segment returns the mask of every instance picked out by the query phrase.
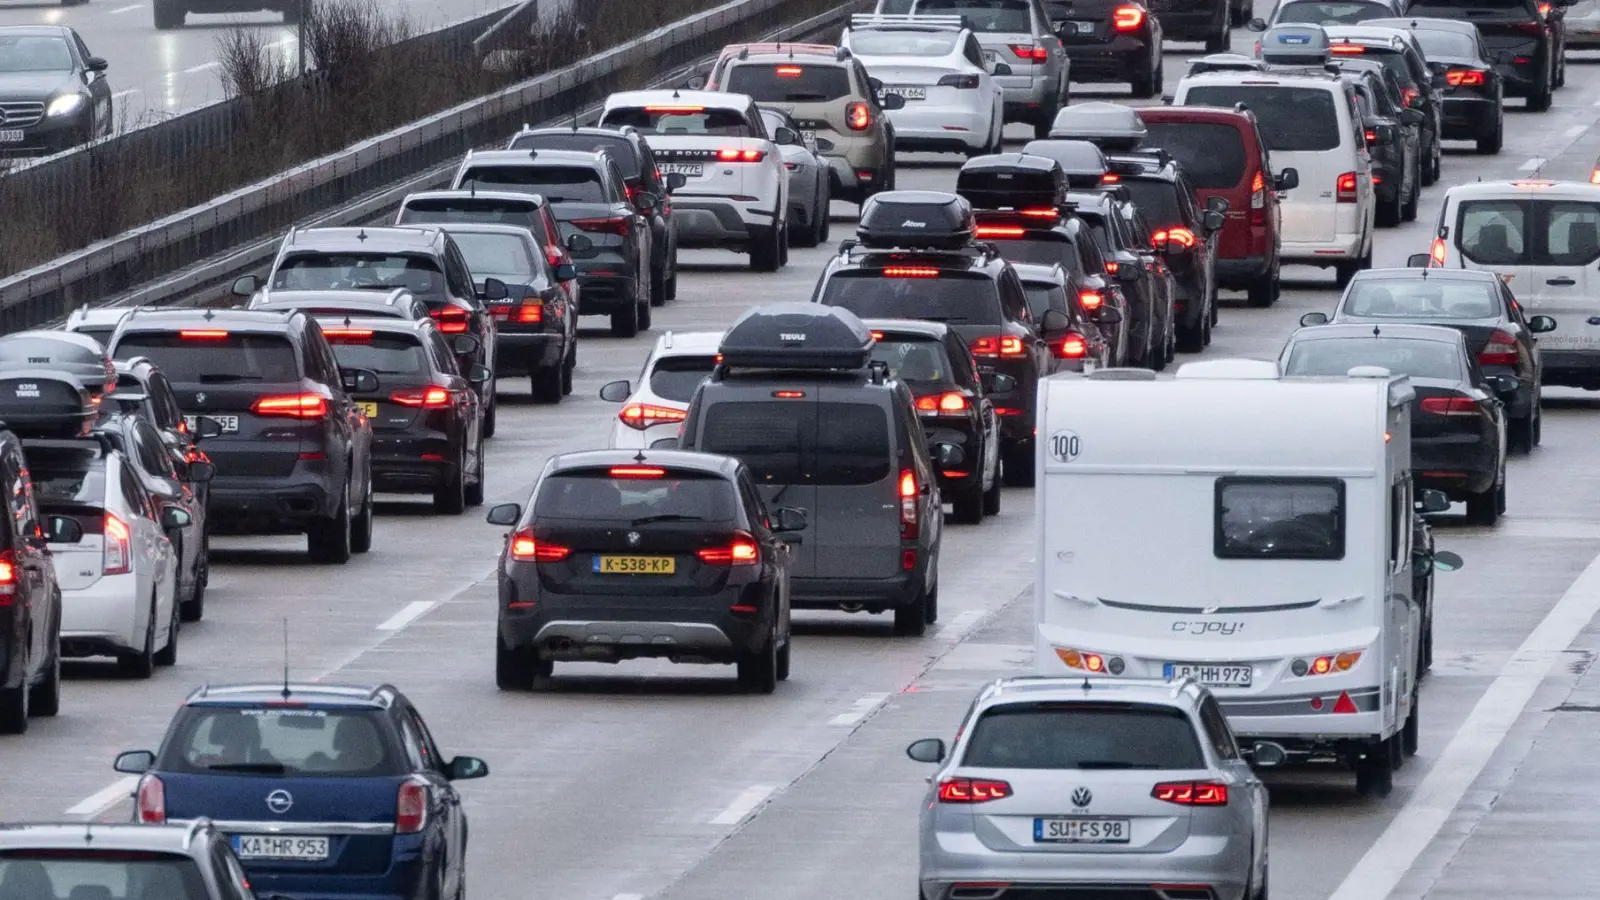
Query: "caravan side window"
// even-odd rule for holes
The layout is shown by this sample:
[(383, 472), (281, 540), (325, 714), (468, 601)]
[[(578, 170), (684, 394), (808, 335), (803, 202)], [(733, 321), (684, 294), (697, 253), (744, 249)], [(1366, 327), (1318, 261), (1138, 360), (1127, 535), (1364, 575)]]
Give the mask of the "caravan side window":
[(1345, 490), (1341, 478), (1294, 478), (1226, 477), (1217, 479), (1215, 491), (1214, 554), (1221, 559), (1267, 559), (1342, 560), (1345, 550)]
[(1410, 562), (1413, 531), (1414, 504), (1410, 479), (1409, 477), (1391, 486), (1390, 553), (1391, 571), (1397, 571)]

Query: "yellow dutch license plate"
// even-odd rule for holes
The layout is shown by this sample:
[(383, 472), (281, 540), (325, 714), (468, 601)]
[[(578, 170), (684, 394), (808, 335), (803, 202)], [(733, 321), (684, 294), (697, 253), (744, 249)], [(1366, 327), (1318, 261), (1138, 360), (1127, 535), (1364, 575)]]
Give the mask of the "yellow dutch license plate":
[(675, 573), (675, 558), (671, 556), (595, 556), (593, 560), (593, 572), (601, 574), (624, 574), (671, 575)]
[(376, 402), (359, 402), (358, 406), (368, 418), (375, 418), (378, 414), (378, 406)]

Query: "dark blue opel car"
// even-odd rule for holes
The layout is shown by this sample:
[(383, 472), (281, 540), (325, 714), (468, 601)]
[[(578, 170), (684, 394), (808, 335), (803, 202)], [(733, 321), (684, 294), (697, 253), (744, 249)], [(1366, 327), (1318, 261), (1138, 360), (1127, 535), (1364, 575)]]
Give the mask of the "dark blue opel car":
[(404, 695), (389, 685), (374, 687), (320, 684), (204, 686), (190, 695), (175, 717), (158, 751), (126, 751), (116, 759), (116, 770), (141, 776), (135, 796), (135, 822), (158, 823), (210, 818), (228, 837), (258, 895), (289, 894), (301, 900), (362, 900), (459, 897), (463, 884), (468, 825), (454, 781), (487, 776), (488, 765), (472, 756), (444, 759), (418, 712)]

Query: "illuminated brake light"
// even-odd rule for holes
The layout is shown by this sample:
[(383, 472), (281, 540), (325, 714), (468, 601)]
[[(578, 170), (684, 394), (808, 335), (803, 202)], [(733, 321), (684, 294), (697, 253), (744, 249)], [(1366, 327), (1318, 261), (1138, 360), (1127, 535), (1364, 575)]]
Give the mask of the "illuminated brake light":
[(1263, 173), (1258, 170), (1254, 174), (1251, 184), (1251, 192), (1250, 204), (1252, 225), (1265, 225), (1265, 213), (1266, 183)]
[(1193, 248), (1197, 242), (1196, 235), (1186, 228), (1180, 227), (1159, 230), (1152, 235), (1152, 241), (1158, 244), (1162, 242), (1175, 243), (1186, 249)]
[(704, 112), (705, 107), (697, 105), (654, 105), (645, 107), (646, 113), (663, 113), (667, 114), (700, 113)]
[(1179, 805), (1192, 806), (1225, 806), (1228, 802), (1228, 785), (1218, 782), (1198, 781), (1196, 782), (1166, 782), (1155, 785), (1151, 794), (1155, 799)]
[(1475, 416), (1478, 412), (1478, 406), (1474, 400), (1464, 397), (1431, 397), (1422, 399), (1419, 405), (1423, 411), (1431, 414), (1443, 416)]
[(434, 319), (441, 332), (450, 334), (467, 332), (469, 314), (466, 310), (456, 307), (447, 307), (442, 309), (430, 311), (430, 317)]
[(1442, 267), (1447, 257), (1448, 250), (1446, 242), (1441, 238), (1435, 238), (1430, 250), (1430, 267)]
[(374, 332), (369, 329), (337, 328), (324, 328), (323, 333), (325, 338), (335, 343), (367, 343), (372, 339)]
[(753, 163), (762, 161), (765, 157), (765, 151), (758, 149), (723, 148), (717, 151), (717, 159), (721, 162), (736, 162)]
[(529, 531), (520, 531), (513, 536), (510, 542), (509, 552), (512, 559), (539, 563), (558, 562), (567, 558), (570, 554), (570, 548), (560, 545), (537, 541)]
[(126, 523), (112, 513), (106, 513), (104, 518), (103, 575), (128, 574), (131, 570), (131, 532)]
[(1120, 183), (1120, 175), (1113, 173), (1106, 173), (1102, 175), (1101, 184), (1115, 184)]
[(1143, 24), (1145, 15), (1144, 11), (1137, 6), (1125, 5), (1115, 9), (1113, 13), (1113, 26), (1116, 31), (1125, 32), (1137, 30)]
[(1368, 144), (1375, 144), (1379, 142), (1377, 132), (1374, 130), (1367, 130), (1365, 133), (1365, 139)]
[(1013, 795), (1011, 786), (1005, 781), (986, 779), (973, 779), (961, 777), (948, 777), (939, 782), (939, 801), (943, 803), (979, 803), (1006, 798)]
[(1477, 70), (1449, 70), (1446, 74), (1447, 85), (1454, 87), (1481, 86), (1486, 83), (1484, 72)]
[(1592, 171), (1589, 183), (1600, 184), (1600, 167), (1598, 167)]
[(1495, 331), (1490, 336), (1488, 342), (1478, 356), (1479, 365), (1516, 365), (1520, 360), (1519, 350), (1514, 336), (1503, 331)]
[(584, 232), (612, 234), (625, 237), (631, 233), (632, 220), (627, 216), (620, 217), (586, 218), (572, 219), (570, 224)]
[(1353, 203), (1357, 202), (1358, 175), (1354, 172), (1347, 172), (1338, 176), (1336, 180), (1336, 203)]
[(1107, 273), (1115, 275), (1120, 270), (1120, 263), (1113, 261), (1107, 261), (1104, 265), (1105, 270)]
[(971, 343), (970, 350), (974, 357), (993, 358), (1023, 358), (1026, 354), (1026, 347), (1021, 338), (1010, 336), (987, 336), (974, 339)]
[(1407, 85), (1402, 87), (1401, 95), (1404, 106), (1411, 107), (1421, 96), (1420, 90), (1416, 87), (1411, 85)]
[(915, 474), (911, 469), (902, 470), (898, 483), (898, 491), (900, 499), (901, 537), (908, 540), (917, 538), (919, 525), (917, 500), (919, 489)]
[(848, 127), (854, 131), (866, 131), (872, 124), (872, 114), (870, 109), (865, 103), (857, 102), (852, 102), (847, 107), (846, 111)]
[(1291, 672), (1298, 677), (1316, 676), (1341, 673), (1351, 671), (1362, 656), (1362, 651), (1349, 651), (1345, 652), (1325, 654), (1317, 657), (1308, 662), (1304, 659), (1294, 659), (1291, 664)]
[(423, 389), (398, 390), (391, 393), (390, 401), (403, 406), (425, 408), (442, 408), (450, 406), (453, 399), (452, 392), (444, 388), (438, 387), (430, 387)]
[(179, 332), (180, 338), (190, 340), (227, 339), (231, 333), (227, 330), (215, 329), (184, 329)]
[(1053, 355), (1061, 359), (1083, 359), (1087, 354), (1087, 344), (1085, 338), (1076, 334), (1069, 334), (1061, 340), (1051, 346)]
[(940, 269), (936, 267), (896, 266), (889, 266), (881, 270), (883, 277), (892, 278), (935, 278), (940, 275)]
[(1020, 45), (1010, 45), (1011, 50), (1021, 60), (1036, 62), (1046, 62), (1049, 58), (1048, 50), (1044, 46)]
[(396, 817), (395, 834), (416, 834), (422, 832), (426, 824), (428, 808), (428, 799), (425, 785), (419, 782), (407, 780), (399, 786), (396, 804)]
[(12, 550), (0, 551), (0, 607), (9, 606), (12, 602), (16, 592), (17, 584), (17, 569)]
[(266, 417), (286, 417), (306, 419), (321, 418), (327, 415), (329, 410), (327, 399), (318, 393), (308, 393), (268, 396), (259, 398), (252, 404), (251, 411), (256, 415)]
[(1365, 53), (1365, 47), (1357, 44), (1332, 44), (1329, 49), (1333, 54), (1344, 55), (1359, 55)]
[(638, 466), (614, 466), (609, 469), (609, 476), (615, 479), (659, 479), (665, 476), (666, 470), (660, 467)]
[(1019, 226), (1005, 226), (977, 225), (974, 234), (977, 238), (1020, 238), (1025, 235), (1026, 229)]
[(783, 77), (798, 77), (803, 74), (803, 69), (798, 66), (778, 66), (775, 71), (778, 76)]
[(804, 391), (790, 390), (778, 390), (772, 392), (772, 397), (782, 399), (795, 399), (804, 398), (806, 395)]
[(1543, 180), (1518, 180), (1511, 182), (1513, 186), (1522, 187), (1544, 188), (1554, 186), (1555, 182)]
[(1057, 220), (1060, 218), (1060, 210), (1056, 208), (1047, 207), (1043, 208), (1022, 209), (1019, 214), (1027, 217)]
[(719, 547), (704, 548), (697, 551), (697, 557), (703, 562), (710, 565), (753, 566), (759, 563), (759, 549), (753, 537), (745, 533), (735, 533), (728, 545)]
[(165, 824), (166, 818), (164, 784), (158, 776), (148, 773), (140, 780), (137, 790), (136, 810), (137, 822), (144, 824)]
[(517, 322), (521, 324), (543, 324), (543, 308), (542, 301), (536, 299), (524, 302), (517, 310)]
[[(1092, 312), (1099, 309), (1103, 304), (1103, 296), (1099, 291), (1080, 291), (1079, 297), (1079, 301), (1085, 310)], [(1108, 268), (1108, 271), (1116, 271)]]
[(1539, 2), (1537, 5), (1537, 9), (1541, 16), (1549, 16), (1553, 8), (1551, 3), (1547, 2)]
[(919, 413), (926, 415), (952, 414), (965, 413), (970, 409), (970, 405), (965, 395), (959, 392), (953, 391), (935, 395), (927, 395), (917, 398), (915, 405)]
[(683, 422), (686, 418), (686, 410), (665, 407), (651, 404), (637, 403), (625, 406), (619, 414), (620, 421), (632, 428), (643, 430), (654, 425), (666, 423)]

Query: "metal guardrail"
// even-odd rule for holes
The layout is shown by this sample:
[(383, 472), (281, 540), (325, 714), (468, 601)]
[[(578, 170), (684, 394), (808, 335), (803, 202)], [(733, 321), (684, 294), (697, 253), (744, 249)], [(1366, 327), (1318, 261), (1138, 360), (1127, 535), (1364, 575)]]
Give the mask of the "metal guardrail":
[(337, 224), (369, 218), (397, 203), (404, 193), (442, 181), (467, 149), (499, 145), (526, 122), (565, 121), (614, 92), (637, 87), (672, 71), (687, 73), (728, 44), (758, 38), (790, 40), (839, 25), (865, 5), (864, 0), (851, 0), (800, 23), (785, 24), (807, 0), (732, 0), (726, 4), (656, 30), (580, 63), (473, 100), (140, 228), (0, 281), (0, 334), (60, 320), (77, 307), (93, 304), (159, 304), (183, 297), (266, 262), (284, 230), (297, 224)]

